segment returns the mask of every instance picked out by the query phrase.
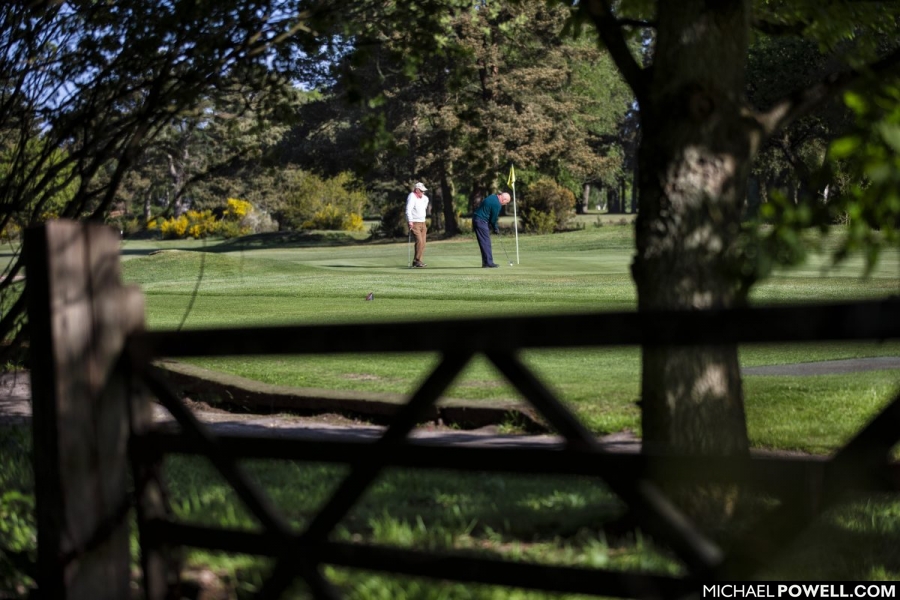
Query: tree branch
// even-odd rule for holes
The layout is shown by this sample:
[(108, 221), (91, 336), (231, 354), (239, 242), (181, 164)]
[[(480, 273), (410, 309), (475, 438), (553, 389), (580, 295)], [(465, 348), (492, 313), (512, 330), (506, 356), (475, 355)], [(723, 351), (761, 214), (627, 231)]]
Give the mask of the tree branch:
[(637, 28), (651, 28), (651, 29), (656, 27), (656, 22), (652, 21), (637, 19), (624, 18), (616, 20), (619, 26), (625, 26)]
[(801, 35), (809, 25), (807, 22), (800, 22), (788, 24), (771, 22), (763, 19), (758, 19), (753, 22), (753, 28), (766, 35), (773, 36), (782, 36)]
[(781, 100), (765, 113), (757, 113), (756, 117), (766, 137), (800, 117), (806, 114), (825, 101), (840, 92), (856, 86), (877, 76), (890, 73), (900, 68), (900, 49), (896, 49), (885, 57), (861, 69), (854, 69), (830, 75), (815, 85), (796, 92)]
[(648, 84), (646, 74), (630, 52), (621, 28), (622, 24), (613, 14), (607, 0), (587, 0), (585, 5), (599, 35), (624, 79), (631, 89), (640, 104), (646, 99)]

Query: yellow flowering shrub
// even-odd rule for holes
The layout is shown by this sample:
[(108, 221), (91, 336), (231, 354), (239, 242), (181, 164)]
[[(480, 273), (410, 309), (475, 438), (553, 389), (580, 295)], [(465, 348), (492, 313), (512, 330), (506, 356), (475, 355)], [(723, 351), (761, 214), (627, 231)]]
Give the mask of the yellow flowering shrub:
[(188, 237), (198, 239), (214, 235), (230, 238), (261, 231), (270, 231), (278, 227), (266, 213), (257, 212), (250, 202), (229, 197), (225, 210), (221, 212), (222, 218), (218, 220), (213, 210), (190, 210), (177, 218), (162, 219), (158, 218), (151, 219), (146, 226), (148, 230), (159, 230), (164, 238), (183, 238)]
[(17, 240), (21, 238), (22, 229), (19, 225), (13, 222), (9, 222), (3, 229), (0, 233), (0, 240), (4, 241)]
[(245, 217), (254, 209), (250, 202), (234, 198), (227, 198), (227, 206), (223, 216), (230, 220), (240, 221)]
[(360, 231), (364, 230), (364, 225), (362, 216), (356, 213), (347, 213), (332, 204), (328, 204), (315, 212), (311, 218), (303, 222), (301, 228), (306, 229), (356, 231)]
[(188, 237), (199, 239), (215, 234), (218, 230), (219, 224), (211, 210), (198, 211), (190, 210), (178, 217), (164, 220), (154, 220), (148, 223), (148, 228), (158, 228), (164, 238), (183, 238)]
[(364, 231), (365, 227), (363, 218), (361, 214), (354, 213), (350, 213), (345, 216), (342, 229), (348, 231)]
[(179, 217), (175, 218), (170, 218), (159, 223), (159, 229), (164, 238), (184, 238), (188, 225), (187, 216), (183, 214)]

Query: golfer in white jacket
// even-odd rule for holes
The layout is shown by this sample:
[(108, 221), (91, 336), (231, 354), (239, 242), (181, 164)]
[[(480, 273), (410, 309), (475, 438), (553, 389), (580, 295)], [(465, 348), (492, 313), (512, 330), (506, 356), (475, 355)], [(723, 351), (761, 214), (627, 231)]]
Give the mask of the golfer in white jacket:
[(427, 189), (423, 183), (417, 182), (407, 199), (406, 214), (410, 232), (415, 238), (415, 248), (414, 259), (412, 263), (412, 267), (423, 268), (427, 266), (422, 260), (426, 244), (426, 215), (429, 199), (424, 193)]

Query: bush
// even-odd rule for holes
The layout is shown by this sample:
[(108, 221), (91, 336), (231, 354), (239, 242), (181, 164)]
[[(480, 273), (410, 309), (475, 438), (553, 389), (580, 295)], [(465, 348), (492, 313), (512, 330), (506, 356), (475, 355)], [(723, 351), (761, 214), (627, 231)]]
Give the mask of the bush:
[(541, 212), (533, 208), (528, 208), (523, 211), (522, 218), (523, 226), (524, 230), (531, 233), (544, 234), (553, 233), (556, 229), (556, 220), (552, 214)]
[[(152, 219), (147, 225), (147, 230), (159, 230), (163, 238), (173, 239), (192, 238), (199, 239), (217, 235), (228, 238), (257, 233), (277, 230), (277, 223), (274, 223), (269, 215), (255, 210), (251, 203), (238, 199), (228, 198), (225, 209), (199, 211), (189, 210), (180, 216), (167, 219)], [(217, 218), (217, 212), (222, 218)]]
[[(363, 229), (361, 217), (368, 203), (368, 198), (365, 192), (358, 189), (356, 182), (350, 173), (341, 173), (329, 179), (323, 179), (313, 174), (300, 170), (293, 170), (286, 174), (285, 190), (280, 207), (278, 217), (283, 229), (317, 229), (358, 231)], [(353, 215), (359, 216), (358, 221)]]
[(198, 211), (190, 210), (180, 216), (160, 221), (155, 220), (148, 224), (148, 229), (158, 228), (164, 238), (177, 239), (189, 237), (197, 239), (204, 238), (217, 232), (218, 228), (218, 223), (211, 210)]
[(529, 186), (527, 196), (523, 204), (522, 219), (524, 231), (538, 233), (547, 233), (564, 230), (574, 216), (576, 203), (574, 194), (569, 190), (559, 185), (549, 178), (542, 178)]
[(246, 201), (234, 198), (228, 198), (223, 216), (226, 219), (234, 221), (240, 221), (253, 211), (253, 207), (251, 203)]
[(372, 229), (372, 237), (396, 238), (401, 237), (407, 237), (408, 233), (408, 227), (406, 219), (406, 205), (403, 201), (402, 203), (387, 204), (382, 211), (380, 223)]
[(364, 231), (363, 219), (362, 216), (356, 213), (348, 213), (338, 207), (329, 204), (315, 212), (311, 219), (305, 221), (302, 225), (303, 229), (331, 230), (350, 231)]
[[(254, 209), (249, 213), (240, 221), (238, 229), (242, 229), (247, 230), (251, 233), (264, 233), (276, 231), (280, 228), (278, 224), (267, 212), (258, 211)], [(227, 232), (223, 230), (221, 234), (224, 237), (236, 237), (227, 234)], [(223, 224), (229, 224), (227, 221)], [(244, 235), (240, 233), (236, 235)]]

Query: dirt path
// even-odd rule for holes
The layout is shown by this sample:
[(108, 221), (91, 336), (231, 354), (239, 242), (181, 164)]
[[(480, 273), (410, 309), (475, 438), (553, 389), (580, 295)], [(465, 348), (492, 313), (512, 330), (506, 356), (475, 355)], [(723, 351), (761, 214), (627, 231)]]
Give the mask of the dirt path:
[(836, 360), (794, 364), (747, 367), (742, 370), (742, 375), (805, 376), (813, 376), (831, 374), (843, 374), (879, 370), (885, 370), (900, 369), (900, 357), (872, 357), (856, 359)]
[[(196, 416), (218, 434), (259, 435), (317, 440), (375, 440), (386, 428), (334, 414), (326, 414), (310, 417), (301, 417), (283, 413), (264, 415), (234, 413), (187, 401)], [(432, 425), (417, 427), (411, 435), (417, 442), (498, 447), (509, 446), (549, 446), (562, 445), (563, 439), (554, 435), (502, 435), (494, 425), (466, 431)], [(30, 389), (28, 373), (19, 372), (0, 375), (0, 425), (27, 424), (31, 419)], [(611, 450), (638, 451), (640, 441), (629, 433), (617, 433), (603, 438), (602, 443)], [(155, 419), (161, 423), (174, 422), (171, 416), (163, 407), (155, 405)]]
[[(335, 414), (324, 413), (320, 415), (303, 417), (282, 413), (265, 415), (232, 413), (202, 404), (189, 402), (193, 412), (219, 434), (262, 435), (278, 437), (295, 437), (313, 440), (363, 440), (376, 439), (385, 428)], [(488, 446), (556, 446), (562, 444), (562, 439), (554, 435), (501, 435), (495, 425), (467, 431), (435, 425), (417, 427), (412, 436), (417, 442)], [(743, 375), (792, 376), (809, 376), (891, 369), (900, 369), (900, 357), (877, 357), (869, 358), (744, 368)], [(29, 374), (25, 372), (0, 374), (0, 424), (24, 424), (30, 420), (31, 415)], [(641, 441), (629, 432), (621, 432), (600, 438), (601, 445), (610, 450), (623, 451), (639, 451)], [(155, 406), (155, 418), (160, 422), (172, 422), (172, 417), (160, 406)]]

